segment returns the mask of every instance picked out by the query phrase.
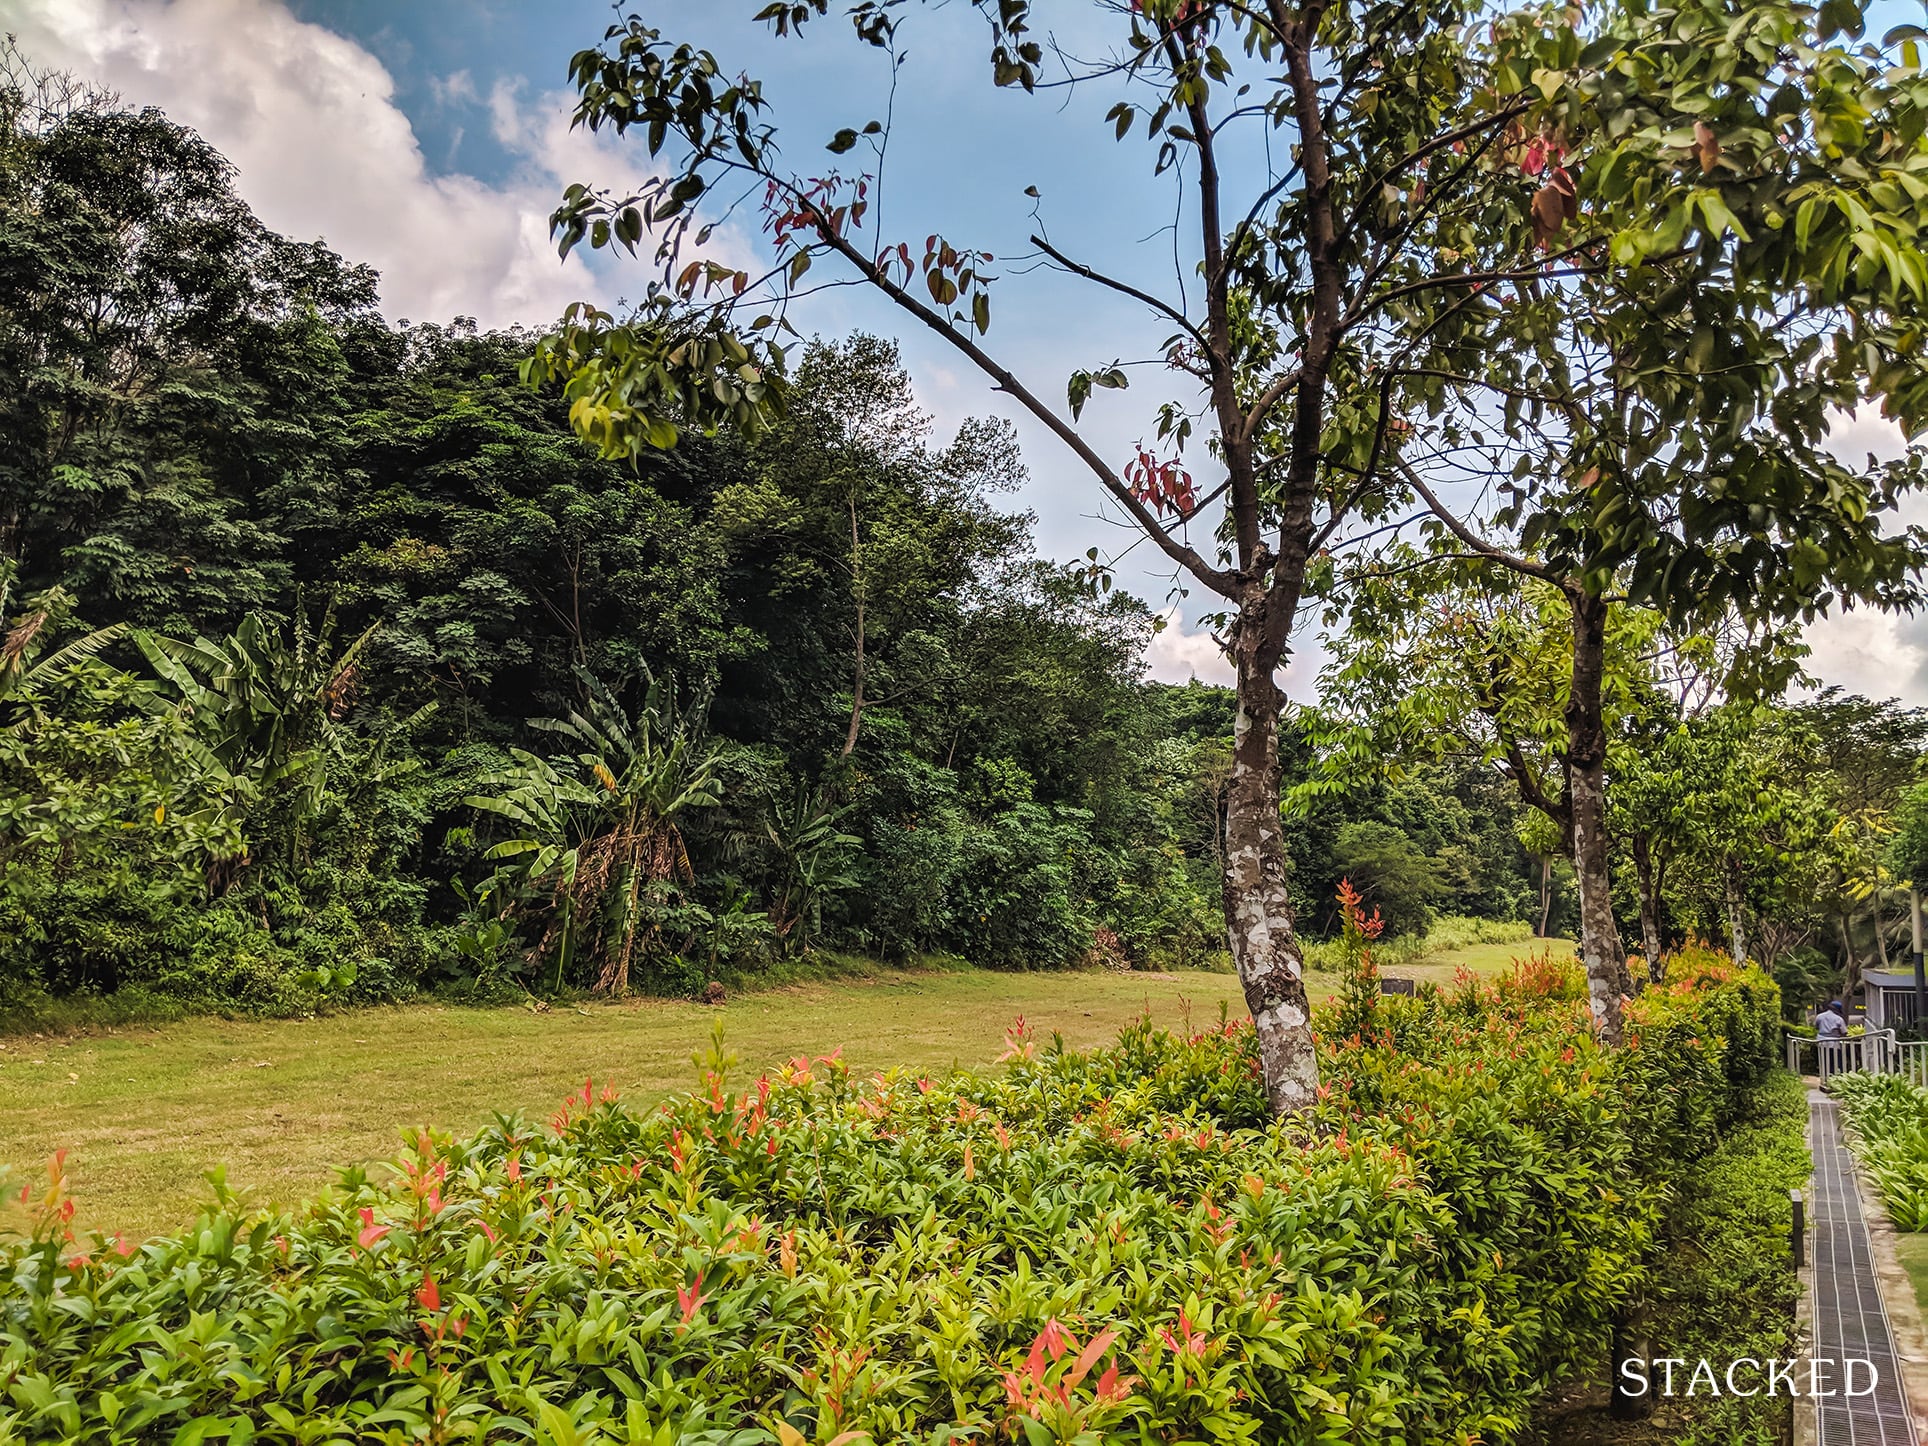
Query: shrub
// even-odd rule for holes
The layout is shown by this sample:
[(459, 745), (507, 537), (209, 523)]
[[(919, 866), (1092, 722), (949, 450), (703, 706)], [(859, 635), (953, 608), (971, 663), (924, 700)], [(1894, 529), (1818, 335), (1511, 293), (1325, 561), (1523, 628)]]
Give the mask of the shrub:
[[(1670, 1246), (1653, 1271), (1652, 1325), (1667, 1354), (1691, 1360), (1786, 1359), (1800, 1354), (1795, 1310), (1801, 1286), (1789, 1260), (1790, 1191), (1804, 1185), (1810, 1170), (1805, 1086), (1799, 1078), (1782, 1071), (1753, 1092), (1751, 1113), (1728, 1131), (1717, 1150), (1695, 1166), (1677, 1189), (1664, 1229)], [(1779, 1446), (1787, 1410), (1786, 1400), (1728, 1395), (1713, 1399), (1703, 1394), (1673, 1402), (1683, 1413), (1673, 1436), (1678, 1446)]]
[[(1399, 968), (1419, 963), (1432, 955), (1484, 943), (1523, 944), (1533, 939), (1530, 925), (1518, 921), (1481, 919), (1459, 916), (1437, 918), (1424, 934), (1400, 934), (1377, 942), (1374, 951), (1382, 967)], [(1340, 937), (1329, 940), (1310, 941), (1302, 944), (1306, 968), (1315, 972), (1344, 973), (1350, 966)]]
[(1092, 1055), (1046, 1049), (1014, 1029), (1008, 1073), (930, 1080), (899, 1071), (859, 1084), (838, 1060), (804, 1058), (740, 1088), (718, 1043), (696, 1094), (638, 1114), (587, 1083), (543, 1132), (507, 1119), (466, 1142), (424, 1131), (387, 1180), (349, 1169), (336, 1196), (295, 1215), (250, 1214), (225, 1198), (178, 1241), (71, 1243), (58, 1178), (42, 1196), (26, 1236), (0, 1249), (0, 1429), (30, 1441), (442, 1439), (742, 1443), (873, 1440), (1514, 1441), (1546, 1385), (1597, 1349), (1610, 1315), (1639, 1285), (1670, 1167), (1698, 1150), (1679, 1125), (1701, 1111), (1647, 1100), (1650, 1056), (1678, 1055), (1690, 1088), (1724, 1093), (1757, 1037), (1688, 1021), (1749, 1015), (1726, 996), (1756, 987), (1744, 973), (1681, 995), (1619, 1056), (1594, 1046), (1573, 972), (1540, 962), (1500, 982), (1382, 1003), (1372, 1035), (1325, 1042), (1326, 1089), (1306, 1119), (1267, 1122), (1249, 1026), (1233, 1022), (1185, 1040), (1139, 1026)]

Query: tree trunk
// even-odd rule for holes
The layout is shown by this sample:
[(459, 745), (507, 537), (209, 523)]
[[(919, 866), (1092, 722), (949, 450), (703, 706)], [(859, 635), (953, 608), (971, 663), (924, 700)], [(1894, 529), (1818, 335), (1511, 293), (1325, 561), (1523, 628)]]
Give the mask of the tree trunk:
[(866, 591), (855, 497), (847, 498), (852, 541), (852, 584), (855, 607), (853, 699), (846, 737), (841, 756), (848, 759), (857, 745), (865, 703), (864, 692), (867, 669), (866, 640)]
[(1649, 981), (1657, 984), (1664, 981), (1665, 971), (1659, 924), (1659, 899), (1650, 841), (1644, 833), (1635, 833), (1630, 843), (1638, 887), (1641, 931)]
[(1844, 951), (1845, 965), (1843, 990), (1841, 997), (1847, 1007), (1852, 1010), (1854, 998), (1860, 986), (1860, 965), (1853, 945), (1851, 916), (1844, 912), (1836, 915), (1836, 921)]
[(1738, 859), (1729, 856), (1724, 875), (1724, 893), (1730, 939), (1730, 953), (1737, 964), (1744, 963), (1748, 956), (1746, 925), (1741, 884), (1741, 871)]
[(1547, 936), (1550, 920), (1550, 912), (1552, 900), (1552, 890), (1551, 869), (1553, 860), (1551, 855), (1540, 855), (1541, 868), (1540, 889), (1540, 914), (1537, 935), (1543, 938)]
[(1606, 739), (1603, 715), (1604, 632), (1609, 604), (1571, 584), (1567, 589), (1573, 628), (1572, 678), (1566, 716), (1568, 736), (1565, 761), (1573, 856), (1579, 900), (1581, 958), (1586, 970), (1590, 1001), (1598, 1034), (1605, 1044), (1617, 1048), (1623, 1041), (1622, 999), (1630, 991), (1625, 958), (1612, 909), (1605, 770)]
[(1918, 887), (1911, 883), (1909, 889), (1911, 944), (1911, 961), (1913, 966), (1915, 1011), (1909, 1039), (1918, 1039), (1924, 1022), (1928, 1022), (1928, 970), (1924, 964), (1924, 915), (1921, 897)]
[(1877, 951), (1881, 969), (1886, 972), (1891, 967), (1885, 937), (1885, 927), (1881, 894), (1878, 889), (1871, 899), (1871, 908)]
[[(1629, 1373), (1623, 1370), (1623, 1363), (1634, 1361), (1644, 1363), (1651, 1358), (1651, 1342), (1637, 1320), (1638, 1311), (1630, 1306), (1614, 1312), (1611, 1322), (1609, 1343), (1610, 1389), (1609, 1415), (1612, 1420), (1626, 1422), (1643, 1420), (1652, 1414), (1653, 1400), (1650, 1394), (1634, 1395), (1630, 1389)], [(1631, 1378), (1638, 1379), (1638, 1371)]]
[(1279, 659), (1266, 640), (1264, 599), (1242, 605), (1233, 638), (1238, 703), (1231, 777), (1227, 788), (1223, 890), (1229, 941), (1254, 1025), (1270, 1108), (1280, 1116), (1308, 1107), (1316, 1097), (1318, 1082), (1303, 967), (1286, 880), (1286, 858), (1280, 814), (1278, 723), (1284, 698), (1273, 677)]

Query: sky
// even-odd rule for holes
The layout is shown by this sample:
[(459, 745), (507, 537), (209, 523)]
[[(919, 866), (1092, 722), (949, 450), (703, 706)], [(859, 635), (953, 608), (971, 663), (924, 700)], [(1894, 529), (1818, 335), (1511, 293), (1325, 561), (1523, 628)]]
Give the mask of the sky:
[[(573, 180), (620, 187), (649, 172), (640, 144), (570, 131), (567, 68), (572, 53), (597, 42), (614, 13), (605, 0), (0, 0), (0, 23), (38, 64), (67, 69), (195, 128), (236, 164), (238, 189), (271, 228), (300, 239), (316, 238), (382, 272), (383, 311), (396, 320), (545, 325), (576, 299), (608, 305), (643, 291), (645, 266), (579, 252), (563, 264), (547, 239), (547, 215)], [(895, 135), (880, 227), (917, 245), (931, 232), (1010, 258), (1038, 226), (1078, 258), (1162, 292), (1174, 286), (1171, 215), (1143, 212), (1148, 154), (1135, 143), (1113, 144), (1098, 102), (1064, 92), (1030, 97), (987, 84), (983, 23), (963, 0), (916, 12), (895, 88), (884, 56), (854, 43), (837, 18), (781, 42), (750, 21), (754, 0), (639, 0), (649, 24), (715, 51), (726, 68), (762, 79), (800, 170), (837, 129), (891, 113)], [(1016, 498), (1036, 514), (1039, 550), (1063, 561), (1123, 551), (1134, 537), (1070, 453), (932, 334), (911, 332), (887, 303), (854, 287), (813, 296), (791, 318), (807, 334), (867, 330), (899, 337), (919, 400), (943, 438), (969, 415), (1003, 415), (1017, 421), (1030, 477)], [(1005, 267), (995, 292), (994, 351), (1042, 396), (1058, 398), (1070, 370), (1155, 354), (1169, 327), (1115, 294)], [(1928, 619), (1858, 612), (1824, 620), (1810, 631), (1812, 673), (1855, 691), (1928, 705)], [(1148, 543), (1122, 556), (1117, 581), (1170, 618), (1148, 659), (1153, 677), (1229, 682), (1231, 672), (1198, 618), (1213, 609), (1198, 592), (1181, 597)], [(1083, 429), (1100, 451), (1122, 463), (1153, 430), (1157, 377), (1139, 372), (1146, 385), (1094, 398)], [(1876, 416), (1844, 419), (1836, 443), (1851, 458), (1897, 451), (1900, 437)], [(1076, 54), (1099, 50), (1090, 7), (1050, 6), (1054, 38)], [(710, 242), (719, 259), (743, 265), (766, 249), (753, 223), (731, 220)], [(1288, 693), (1309, 699), (1323, 654), (1308, 638), (1285, 674)], [(1907, 520), (1928, 522), (1928, 501)]]

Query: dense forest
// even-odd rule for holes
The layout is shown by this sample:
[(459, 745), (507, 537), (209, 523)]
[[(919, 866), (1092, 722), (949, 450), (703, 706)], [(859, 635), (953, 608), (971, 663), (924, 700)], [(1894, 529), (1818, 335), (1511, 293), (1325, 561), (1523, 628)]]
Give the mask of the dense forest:
[[(1000, 967), (1201, 965), (1223, 958), (1220, 849), (1234, 700), (1228, 691), (1145, 682), (1145, 651), (1157, 623), (1141, 603), (1039, 556), (1011, 494), (1025, 480), (1012, 428), (968, 422), (948, 439), (919, 412), (895, 345), (875, 337), (814, 341), (794, 357), (788, 413), (753, 437), (692, 435), (636, 465), (603, 462), (573, 434), (558, 388), (525, 383), (536, 335), (470, 324), (396, 327), (377, 311), (378, 276), (320, 246), (267, 231), (238, 196), (227, 162), (189, 130), (61, 83), (12, 86), (0, 117), (0, 1005), (132, 989), (256, 1009), (391, 998), (420, 989), (694, 991), (824, 949), (898, 958), (938, 952)], [(1912, 712), (1832, 695), (1798, 706), (1673, 697), (1638, 646), (1616, 756), (1626, 807), (1644, 797), (1703, 828), (1699, 846), (1681, 829), (1623, 814), (1614, 901), (1628, 936), (1655, 948), (1749, 923), (1742, 946), (1791, 972), (1804, 996), (1895, 945), (1896, 911), (1884, 912), (1886, 819), (1911, 783), (1925, 728)], [(1570, 873), (1520, 771), (1449, 720), (1500, 716), (1388, 668), (1382, 626), (1338, 606), (1325, 704), (1287, 709), (1287, 841), (1301, 922), (1316, 936), (1336, 925), (1328, 902), (1349, 875), (1396, 934), (1421, 934), (1439, 913), (1571, 928)]]
[[(533, 335), (383, 322), (371, 271), (266, 231), (237, 196), (224, 159), (167, 118), (83, 95), (44, 112), (15, 98), (0, 153), (1, 549), (7, 634), (0, 684), (0, 986), (13, 995), (143, 987), (261, 1006), (332, 994), (377, 999), (426, 985), (641, 986), (681, 991), (820, 946), (891, 957), (943, 951), (995, 966), (1200, 964), (1223, 948), (1215, 838), (1232, 721), (1227, 692), (1143, 682), (1150, 611), (1039, 557), (1008, 495), (1026, 475), (1008, 424), (976, 422), (936, 439), (890, 342), (868, 337), (813, 343), (799, 356), (789, 417), (756, 440), (693, 437), (638, 469), (598, 461), (569, 431), (565, 404), (519, 380)], [(1319, 803), (1294, 828), (1297, 882), (1311, 900), (1355, 873), (1412, 929), (1435, 911), (1525, 919), (1536, 890), (1508, 796), (1481, 772), (1442, 765)]]

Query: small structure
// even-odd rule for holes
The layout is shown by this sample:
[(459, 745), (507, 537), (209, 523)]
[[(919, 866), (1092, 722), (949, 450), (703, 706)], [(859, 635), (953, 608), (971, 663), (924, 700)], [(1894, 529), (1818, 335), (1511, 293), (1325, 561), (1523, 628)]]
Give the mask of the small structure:
[(1891, 1029), (1914, 1021), (1917, 1010), (1914, 973), (1911, 969), (1906, 971), (1890, 970), (1869, 970), (1863, 975), (1862, 996), (1865, 1007), (1865, 1023), (1869, 1030)]

